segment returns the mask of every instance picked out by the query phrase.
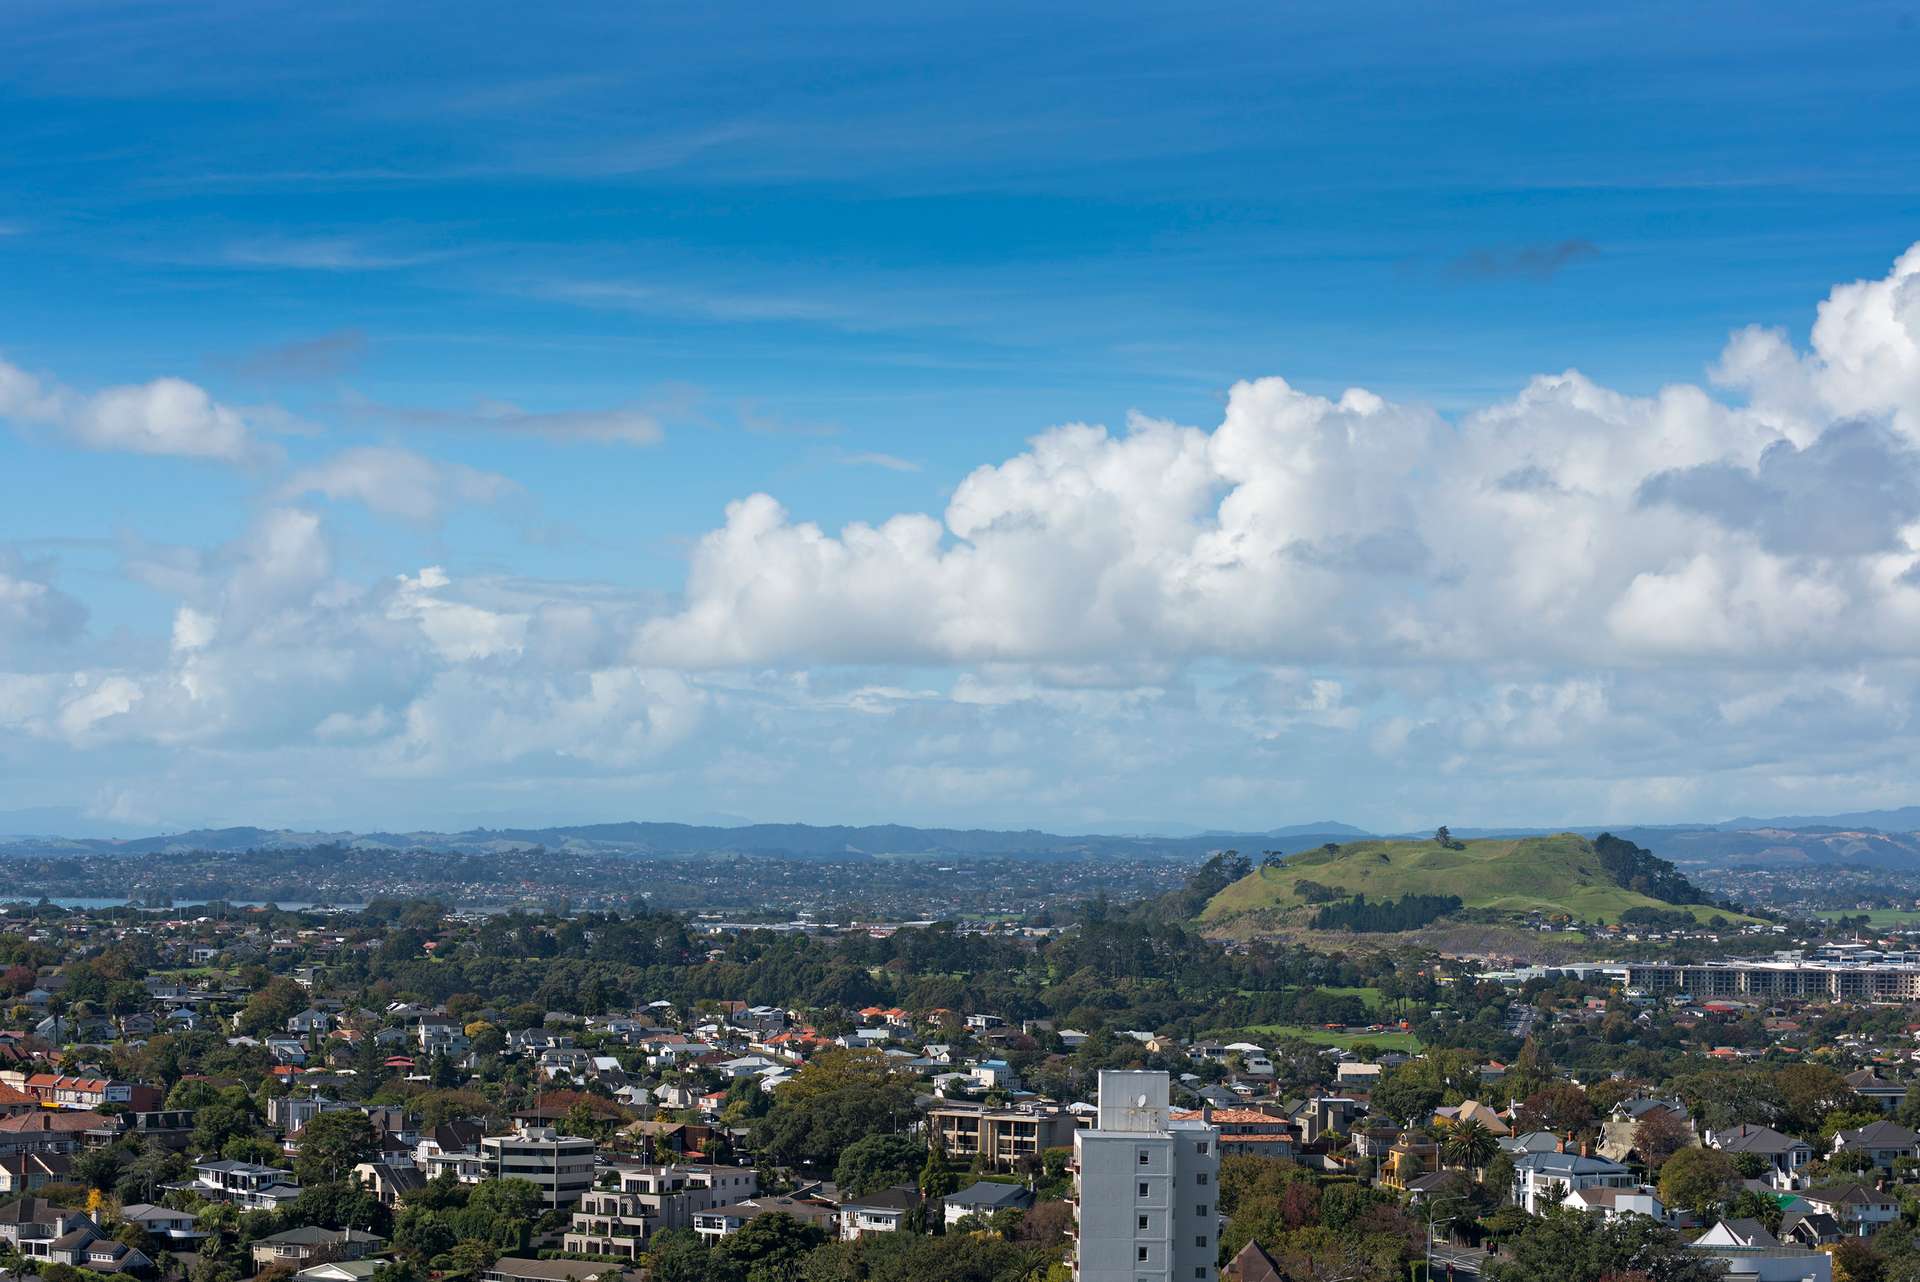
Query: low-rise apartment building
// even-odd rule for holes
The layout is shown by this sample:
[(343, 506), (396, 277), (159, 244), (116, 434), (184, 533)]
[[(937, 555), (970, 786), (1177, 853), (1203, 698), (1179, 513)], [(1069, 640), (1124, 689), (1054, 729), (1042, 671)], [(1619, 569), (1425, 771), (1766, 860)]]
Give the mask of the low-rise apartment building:
[(1058, 1104), (1021, 1105), (997, 1108), (969, 1102), (947, 1102), (932, 1108), (927, 1115), (928, 1133), (937, 1137), (949, 1159), (969, 1159), (982, 1154), (996, 1171), (1013, 1171), (1023, 1159), (1037, 1159), (1046, 1148), (1071, 1146), (1077, 1125), (1072, 1114)]
[(617, 1165), (604, 1172), (598, 1185), (581, 1196), (562, 1242), (565, 1252), (633, 1259), (643, 1252), (647, 1240), (655, 1231), (691, 1227), (698, 1213), (752, 1198), (758, 1191), (758, 1174), (750, 1168), (712, 1165)]
[(480, 1151), (491, 1178), (523, 1178), (537, 1185), (549, 1209), (569, 1208), (594, 1187), (596, 1143), (590, 1138), (567, 1136), (550, 1127), (525, 1127), (510, 1135), (484, 1137), (480, 1142)]

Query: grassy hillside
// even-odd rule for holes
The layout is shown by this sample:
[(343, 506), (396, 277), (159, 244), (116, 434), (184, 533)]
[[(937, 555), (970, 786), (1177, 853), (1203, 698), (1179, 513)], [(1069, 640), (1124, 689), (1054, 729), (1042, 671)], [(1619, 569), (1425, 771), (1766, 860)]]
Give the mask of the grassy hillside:
[(1411, 895), (1459, 896), (1465, 908), (1518, 913), (1564, 913), (1588, 921), (1617, 921), (1623, 912), (1638, 907), (1690, 911), (1701, 922), (1723, 912), (1708, 905), (1671, 903), (1623, 886), (1610, 874), (1590, 841), (1572, 833), (1554, 836), (1471, 840), (1452, 848), (1430, 841), (1365, 840), (1345, 844), (1332, 851), (1317, 848), (1259, 869), (1222, 890), (1208, 902), (1201, 919), (1213, 925), (1248, 912), (1278, 913), (1297, 908), (1303, 918), (1314, 904), (1313, 896), (1332, 892), (1342, 898), (1362, 894), (1374, 902)]

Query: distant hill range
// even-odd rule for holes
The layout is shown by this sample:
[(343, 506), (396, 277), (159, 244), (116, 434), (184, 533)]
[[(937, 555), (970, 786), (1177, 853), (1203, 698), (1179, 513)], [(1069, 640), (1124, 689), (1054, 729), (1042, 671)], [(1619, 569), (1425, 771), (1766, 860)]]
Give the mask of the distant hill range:
[[(1142, 824), (1132, 832), (1068, 835), (1032, 830), (925, 828), (901, 825), (835, 826), (780, 824), (721, 826), (634, 822), (527, 828), (479, 828), (458, 832), (360, 832), (228, 827), (149, 835), (125, 823), (87, 820), (74, 812), (49, 809), (0, 812), (0, 857), (206, 851), (216, 853), (338, 845), (377, 850), (488, 853), (539, 847), (581, 853), (680, 856), (740, 854), (836, 859), (895, 855), (1156, 858), (1196, 859), (1232, 847), (1257, 858), (1268, 850), (1288, 854), (1377, 835), (1331, 819), (1255, 832), (1195, 829), (1169, 823)], [(1590, 838), (1605, 830), (1688, 869), (1835, 865), (1920, 871), (1920, 806), (1896, 809), (1831, 815), (1740, 819), (1697, 825), (1575, 825), (1565, 829), (1454, 827), (1457, 839), (1543, 837), (1565, 831)], [(1430, 833), (1396, 834), (1414, 840)]]
[(644, 856), (751, 855), (836, 859), (893, 856), (1111, 858), (1201, 858), (1221, 848), (1238, 847), (1255, 854), (1268, 850), (1292, 852), (1364, 834), (1348, 825), (1302, 825), (1267, 833), (1181, 835), (1061, 835), (1044, 832), (921, 828), (897, 825), (853, 827), (776, 824), (718, 827), (665, 823), (631, 822), (530, 829), (476, 829), (455, 833), (324, 832), (232, 827), (135, 838), (0, 836), (0, 854), (39, 856), (195, 852), (229, 853), (335, 845), (400, 852), (418, 850), (483, 853), (539, 848), (572, 852)]
[(1464, 840), (1361, 840), (1268, 861), (1212, 896), (1201, 917), (1213, 926), (1251, 917), (1264, 925), (1375, 931), (1413, 929), (1463, 909), (1486, 909), (1501, 913), (1566, 915), (1580, 920), (1618, 922), (1629, 914), (1686, 914), (1704, 922), (1725, 913), (1668, 862), (1625, 839), (1606, 834), (1592, 840), (1572, 832), (1552, 835)]

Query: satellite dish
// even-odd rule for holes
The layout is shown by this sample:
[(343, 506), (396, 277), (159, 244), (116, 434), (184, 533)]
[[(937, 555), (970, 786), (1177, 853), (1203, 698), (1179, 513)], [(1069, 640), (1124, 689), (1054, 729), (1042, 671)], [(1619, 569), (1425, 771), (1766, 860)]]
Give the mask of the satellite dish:
[(1147, 1107), (1148, 1103), (1148, 1096), (1144, 1093), (1136, 1096), (1136, 1107), (1143, 1108)]

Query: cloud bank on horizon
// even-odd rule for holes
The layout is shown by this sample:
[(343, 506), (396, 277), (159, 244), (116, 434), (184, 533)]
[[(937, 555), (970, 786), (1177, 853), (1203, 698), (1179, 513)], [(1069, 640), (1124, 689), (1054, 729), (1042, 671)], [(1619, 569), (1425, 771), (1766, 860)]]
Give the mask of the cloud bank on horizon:
[[(516, 478), (395, 445), (341, 448), (313, 467), (287, 464), (274, 445), (294, 416), (270, 406), (232, 407), (175, 375), (91, 392), (0, 362), (0, 420), (45, 448), (184, 456), (232, 466), (253, 498), (242, 528), (211, 547), (118, 540), (119, 575), (165, 606), (141, 628), (101, 630), (56, 558), (0, 546), (0, 764), (0, 809), (42, 803), (49, 778), (85, 780), (84, 804), (121, 819), (416, 824), (508, 812), (533, 820), (584, 814), (1099, 825), (1162, 817), (1258, 827), (1325, 812), (1383, 827), (1429, 820), (1659, 819), (1911, 802), (1920, 639), (1920, 244), (1881, 277), (1834, 287), (1802, 348), (1776, 329), (1737, 331), (1705, 381), (1630, 397), (1567, 369), (1457, 418), (1356, 387), (1329, 399), (1268, 376), (1235, 384), (1211, 428), (1136, 415), (1120, 430), (1066, 423), (961, 478), (945, 508), (830, 530), (792, 517), (775, 494), (743, 494), (693, 546), (679, 593), (369, 562), (352, 522), (393, 520), (436, 529), (465, 507), (515, 503)], [(637, 410), (551, 416), (484, 406), (472, 422), (629, 448), (659, 439)]]

